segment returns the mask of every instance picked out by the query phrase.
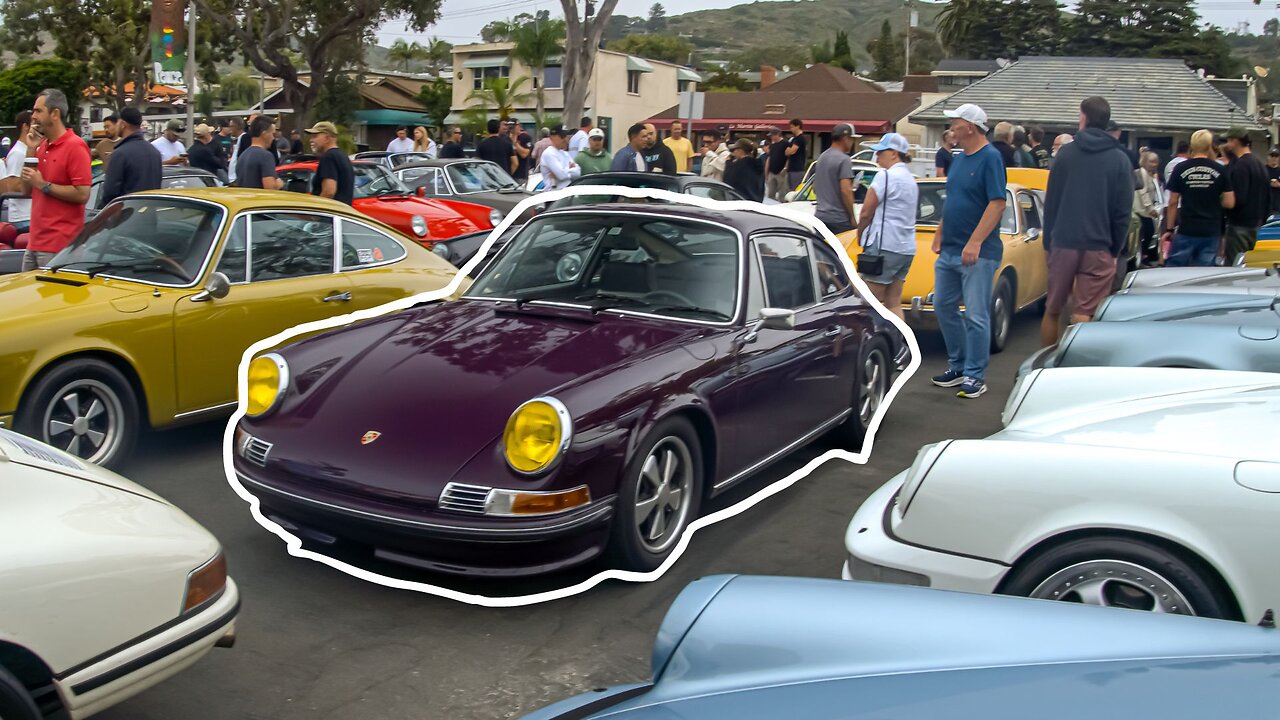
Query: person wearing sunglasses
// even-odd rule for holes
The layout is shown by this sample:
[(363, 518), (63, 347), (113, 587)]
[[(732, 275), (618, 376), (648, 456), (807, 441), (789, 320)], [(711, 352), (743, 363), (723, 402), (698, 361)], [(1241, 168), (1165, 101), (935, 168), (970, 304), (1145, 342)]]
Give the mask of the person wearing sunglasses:
[(464, 157), (462, 142), (462, 128), (455, 126), (450, 129), (449, 135), (445, 139), (446, 141), (439, 151), (439, 159), (460, 159)]

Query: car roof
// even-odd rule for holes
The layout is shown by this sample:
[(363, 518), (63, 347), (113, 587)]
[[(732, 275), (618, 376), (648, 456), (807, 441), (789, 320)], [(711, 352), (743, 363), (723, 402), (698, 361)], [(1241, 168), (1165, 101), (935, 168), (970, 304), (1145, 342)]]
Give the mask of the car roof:
[(571, 206), (549, 210), (539, 214), (537, 218), (566, 214), (583, 214), (590, 215), (608, 212), (669, 216), (673, 219), (710, 221), (730, 226), (745, 234), (768, 230), (796, 232), (813, 235), (813, 231), (796, 222), (767, 213), (751, 210), (710, 209), (692, 205), (673, 204), (645, 205), (634, 203), (607, 203), (585, 206)]
[[(1015, 182), (1009, 182), (1006, 184), (1007, 190), (1015, 192), (1021, 190), (1044, 192), (1042, 188), (1029, 187)], [(923, 185), (946, 184), (946, 178), (932, 177), (924, 177), (922, 178), (916, 178), (917, 183)]]
[(571, 186), (582, 184), (598, 184), (594, 181), (602, 179), (639, 180), (664, 182), (681, 187), (695, 182), (709, 184), (727, 188), (732, 187), (722, 181), (712, 178), (689, 174), (668, 175), (664, 174), (623, 171), (608, 171), (582, 176), (573, 182)]
[(356, 211), (350, 206), (333, 200), (307, 194), (270, 190), (229, 187), (211, 188), (190, 188), (163, 190), (151, 190), (135, 193), (131, 197), (148, 196), (163, 196), (189, 198), (210, 202), (223, 206), (233, 211), (251, 210), (262, 208), (282, 208), (323, 211), (350, 216), (378, 224), (382, 224)]
[(459, 163), (466, 163), (470, 164), (479, 163), (488, 164), (497, 166), (497, 164), (490, 161), (477, 158), (471, 158), (466, 157), (462, 158), (430, 159), (418, 160), (396, 166), (396, 170), (411, 168), (434, 167), (442, 167)]

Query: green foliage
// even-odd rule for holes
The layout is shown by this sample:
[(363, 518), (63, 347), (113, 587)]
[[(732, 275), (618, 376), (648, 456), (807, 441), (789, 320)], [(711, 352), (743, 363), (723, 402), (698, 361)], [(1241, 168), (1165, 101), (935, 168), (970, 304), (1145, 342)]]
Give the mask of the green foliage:
[(733, 92), (748, 91), (752, 88), (748, 83), (728, 68), (720, 68), (709, 76), (704, 76), (704, 82), (699, 84), (699, 90), (710, 92)]
[(219, 94), (222, 104), (231, 109), (246, 109), (261, 100), (261, 87), (259, 81), (250, 76), (248, 70), (242, 69), (220, 78), (219, 89)]
[[(853, 60), (848, 33), (842, 30), (838, 30), (832, 48), (831, 59), (828, 64), (850, 71), (854, 71), (856, 67)], [(885, 20), (884, 27), (887, 32), (888, 26), (888, 20)]]
[(662, 33), (666, 31), (667, 27), (667, 21), (665, 9), (661, 3), (656, 3), (651, 6), (646, 24), (646, 28), (649, 33)]
[(901, 79), (903, 75), (903, 69), (905, 49), (893, 34), (889, 21), (886, 19), (882, 25), (880, 36), (868, 44), (868, 50), (873, 60), (874, 66), (872, 73), (872, 79), (879, 81), (892, 81)]
[(810, 61), (809, 50), (794, 44), (781, 44), (777, 45), (758, 46), (733, 54), (730, 59), (732, 64), (745, 70), (757, 70), (763, 65), (770, 65), (780, 70), (785, 67), (789, 67), (793, 70), (800, 70)]
[(215, 109), (216, 94), (208, 92), (199, 92), (196, 97), (196, 114), (205, 117), (211, 117)]
[(810, 48), (811, 59), (814, 64), (830, 64), (834, 56), (830, 41), (819, 44), (812, 45)]
[(607, 49), (632, 55), (678, 64), (687, 64), (694, 47), (689, 42), (677, 36), (657, 34), (636, 34), (606, 44)]
[[(918, 75), (931, 73), (945, 56), (945, 52), (934, 34), (919, 27), (911, 29), (911, 51), (910, 66), (907, 70), (911, 74)], [(901, 44), (905, 44), (905, 33), (899, 33), (897, 41)]]
[(526, 75), (512, 79), (508, 78), (498, 78), (487, 80), (482, 89), (472, 91), (467, 97), (467, 101), (477, 101), (477, 107), (483, 109), (485, 121), (492, 113), (502, 118), (514, 115), (516, 108), (527, 105), (531, 95), (525, 88), (529, 80)]
[(482, 41), (487, 43), (502, 42), (514, 42), (519, 28), (526, 25), (535, 25), (552, 21), (550, 12), (546, 10), (540, 10), (536, 14), (522, 13), (506, 20), (496, 20), (485, 25), (481, 30)]
[(316, 118), (329, 121), (341, 126), (351, 124), (354, 120), (356, 111), (360, 109), (361, 96), (359, 90), (360, 78), (353, 78), (349, 73), (335, 73), (327, 76), (317, 95), (312, 114)]
[(78, 121), (78, 103), (86, 84), (86, 73), (82, 64), (60, 59), (19, 60), (12, 68), (0, 71), (0, 116), (7, 125), (18, 112), (31, 109), (38, 93), (47, 88), (55, 88), (63, 91), (68, 98), (70, 107), (69, 116), (66, 120), (69, 126)]
[(401, 71), (408, 72), (411, 65), (426, 58), (426, 49), (416, 41), (409, 43), (402, 39), (397, 39), (387, 53), (387, 60), (398, 66)]
[(432, 121), (437, 129), (443, 129), (445, 121), (450, 112), (452, 100), (452, 85), (448, 81), (438, 80), (424, 85), (417, 98), (426, 109), (425, 113)]
[(1202, 67), (1209, 73), (1221, 76), (1235, 74), (1239, 63), (1232, 58), (1223, 34), (1216, 27), (1206, 31), (1199, 30), (1199, 16), (1191, 0), (1132, 0), (1121, 5), (1107, 0), (1082, 0), (1068, 27), (1067, 51), (1077, 54), (1092, 56), (1142, 57), (1168, 57), (1183, 58), (1191, 67)]
[(1274, 38), (1280, 36), (1280, 18), (1271, 18), (1264, 23), (1263, 29), (1263, 33), (1265, 36)]

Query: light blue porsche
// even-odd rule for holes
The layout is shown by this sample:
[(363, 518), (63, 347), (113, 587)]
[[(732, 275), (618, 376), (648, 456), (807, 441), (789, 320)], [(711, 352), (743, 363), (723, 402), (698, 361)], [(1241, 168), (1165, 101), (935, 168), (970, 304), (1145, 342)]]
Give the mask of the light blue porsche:
[(1276, 719), (1280, 701), (1280, 630), (1224, 621), (872, 583), (751, 576), (714, 576), (692, 582), (674, 601), (659, 631), (652, 654), (653, 681), (587, 692), (528, 715), (525, 720), (596, 720), (817, 719), (970, 720), (1187, 718)]

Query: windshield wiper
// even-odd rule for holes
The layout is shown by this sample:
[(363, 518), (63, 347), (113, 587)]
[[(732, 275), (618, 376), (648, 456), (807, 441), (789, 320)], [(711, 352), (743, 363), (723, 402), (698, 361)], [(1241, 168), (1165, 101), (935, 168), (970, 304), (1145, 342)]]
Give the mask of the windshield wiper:
[(731, 319), (729, 315), (712, 309), (695, 306), (667, 305), (653, 306), (653, 311), (683, 312), (696, 313), (710, 316), (722, 320), (727, 321)]
[(177, 277), (185, 282), (191, 282), (190, 277), (160, 262), (156, 259), (145, 259), (126, 263), (110, 262), (99, 263), (86, 269), (87, 276), (92, 279), (97, 275), (107, 271), (116, 270), (149, 268)]

